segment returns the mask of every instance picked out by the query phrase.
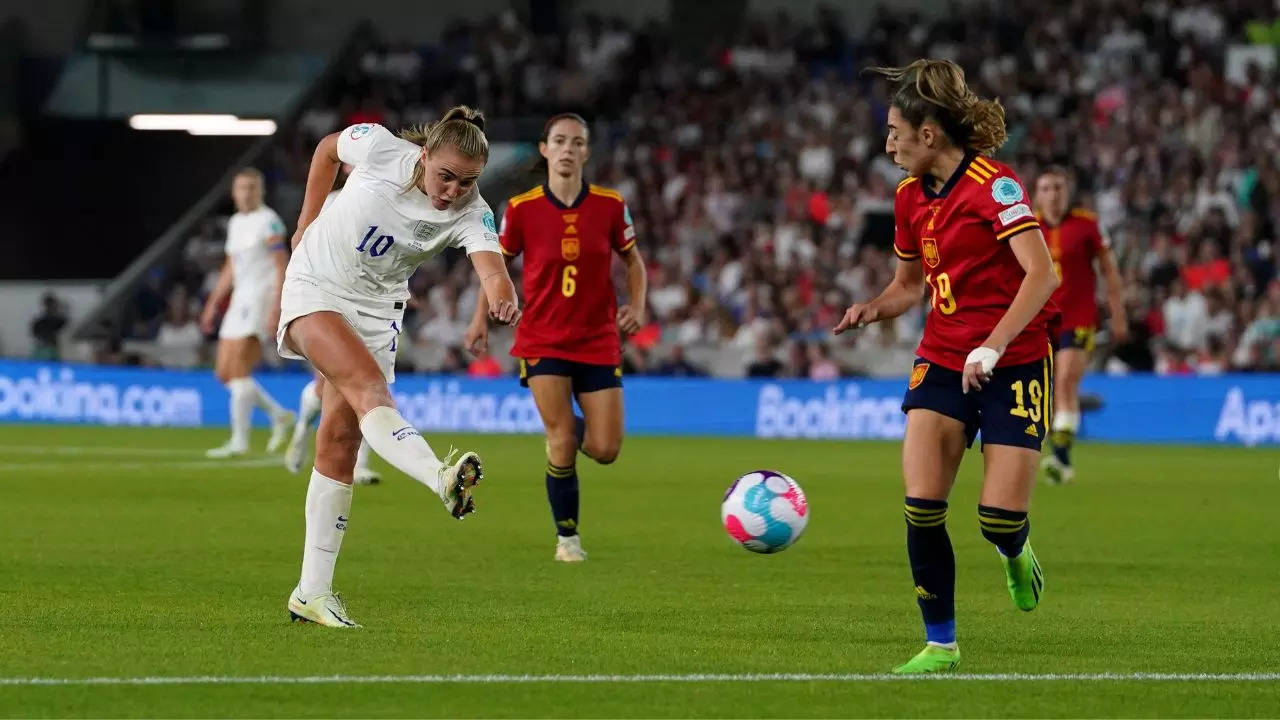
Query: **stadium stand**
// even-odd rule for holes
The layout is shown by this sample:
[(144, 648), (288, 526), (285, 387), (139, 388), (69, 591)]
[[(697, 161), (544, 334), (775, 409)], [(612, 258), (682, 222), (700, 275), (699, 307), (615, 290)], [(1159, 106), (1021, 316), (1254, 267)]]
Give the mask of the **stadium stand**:
[[(1206, 373), (1280, 368), (1280, 288), (1275, 241), (1280, 221), (1280, 102), (1276, 69), (1235, 51), (1254, 38), (1252, 19), (1270, 16), (1270, 2), (1082, 2), (1051, 6), (1020, 0), (996, 3), (992, 14), (948, 13), (931, 20), (881, 9), (852, 32), (850, 20), (827, 8), (802, 21), (785, 13), (754, 19), (737, 38), (698, 58), (676, 53), (667, 28), (586, 16), (568, 34), (540, 35), (512, 11), (484, 23), (456, 23), (431, 45), (375, 44), (332, 83), (265, 157), (270, 202), (288, 222), (297, 216), (311, 150), (320, 136), (354, 122), (380, 122), (393, 128), (434, 118), (441, 107), (468, 101), (497, 118), (535, 118), (561, 109), (586, 110), (594, 125), (592, 181), (617, 188), (628, 200), (651, 267), (651, 325), (627, 346), (628, 371), (828, 378), (837, 375), (899, 376), (908, 365), (922, 324), (920, 311), (834, 342), (828, 331), (851, 300), (873, 296), (891, 275), (892, 196), (901, 173), (883, 154), (884, 88), (857, 72), (865, 65), (902, 63), (923, 55), (952, 57), (966, 67), (981, 92), (1001, 97), (1008, 113), (1010, 140), (1000, 154), (1029, 182), (1049, 163), (1068, 166), (1077, 180), (1077, 203), (1094, 210), (1112, 242), (1127, 284), (1131, 341), (1117, 347), (1103, 331), (1095, 363), (1111, 372)], [(197, 305), (216, 276), (225, 216), (214, 215), (198, 225), (178, 264), (158, 267), (138, 289), (137, 313), (125, 326), (142, 362), (188, 363), (192, 354), (151, 352), (156, 336), (193, 315), (172, 304)], [(474, 295), (469, 269), (452, 262), (424, 268), (412, 281), (416, 310), (406, 329), (414, 343), (400, 358), (407, 370), (466, 373), (469, 363), (457, 349)], [(499, 212), (505, 197), (494, 191), (532, 185), (535, 177), (514, 172), (484, 181), (486, 196)], [(473, 365), (477, 374), (511, 366), (500, 352)], [(537, 132), (501, 139), (530, 143)]]

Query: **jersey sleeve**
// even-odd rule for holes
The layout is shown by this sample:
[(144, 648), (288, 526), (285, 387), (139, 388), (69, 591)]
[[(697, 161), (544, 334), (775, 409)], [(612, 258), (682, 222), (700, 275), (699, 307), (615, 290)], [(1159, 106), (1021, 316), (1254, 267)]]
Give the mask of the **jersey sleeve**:
[(514, 257), (522, 253), (524, 242), (521, 226), (519, 220), (518, 204), (509, 201), (504, 212), (498, 238), (501, 251), (505, 256)]
[(625, 253), (631, 250), (636, 244), (636, 236), (630, 211), (625, 201), (620, 201), (619, 210), (616, 217), (611, 238), (611, 244), (614, 250), (619, 253)]
[(458, 221), (458, 226), (452, 243), (453, 247), (465, 250), (468, 255), (481, 251), (500, 253), (502, 250), (498, 240), (493, 212), (485, 203), (482, 208), (468, 214)]
[(921, 253), (919, 240), (912, 231), (910, 227), (910, 211), (907, 194), (903, 191), (908, 184), (904, 181), (904, 185), (900, 185), (894, 201), (894, 253), (900, 259), (906, 261), (914, 261), (921, 259)]
[(342, 162), (357, 166), (378, 164), (397, 149), (396, 137), (384, 127), (378, 124), (366, 123), (351, 126), (341, 131), (338, 139), (337, 150), (339, 158)]
[(1040, 228), (1040, 224), (1030, 206), (1027, 193), (1018, 178), (1007, 169), (1001, 168), (984, 188), (989, 187), (982, 204), (996, 238), (999, 242), (1006, 242), (1012, 237), (1022, 232)]
[(283, 248), (285, 230), (285, 226), (279, 215), (272, 210), (268, 209), (264, 214), (262, 232), (262, 241), (271, 249)]

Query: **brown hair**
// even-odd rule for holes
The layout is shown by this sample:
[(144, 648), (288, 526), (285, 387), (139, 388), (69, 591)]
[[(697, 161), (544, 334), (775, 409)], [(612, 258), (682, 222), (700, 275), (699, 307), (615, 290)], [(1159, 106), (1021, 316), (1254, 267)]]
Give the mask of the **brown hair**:
[(237, 171), (234, 177), (242, 177), (240, 176), (250, 177), (258, 181), (261, 186), (265, 184), (264, 174), (258, 169), (251, 166), (245, 166)]
[[(411, 126), (400, 131), (399, 136), (403, 139), (425, 148), (429, 154), (445, 146), (453, 147), (467, 158), (488, 161), (489, 147), (484, 131), (485, 119), (483, 113), (466, 105), (452, 107), (437, 123)], [(411, 179), (402, 192), (407, 192), (421, 181), (424, 170), (422, 163), (417, 163)]]
[[(588, 142), (590, 137), (590, 127), (588, 123), (580, 114), (572, 112), (561, 112), (550, 117), (545, 123), (539, 142), (544, 143), (549, 141), (551, 128), (558, 122), (566, 119), (575, 121), (583, 127), (587, 134)], [(530, 171), (545, 177), (550, 173), (549, 166), (547, 159), (539, 155), (531, 166)]]
[(980, 98), (968, 87), (963, 69), (951, 60), (919, 59), (904, 67), (871, 67), (867, 71), (885, 76), (894, 86), (889, 101), (916, 128), (929, 119), (935, 120), (955, 145), (990, 155), (1002, 146), (1007, 138), (1004, 109), (998, 100)]

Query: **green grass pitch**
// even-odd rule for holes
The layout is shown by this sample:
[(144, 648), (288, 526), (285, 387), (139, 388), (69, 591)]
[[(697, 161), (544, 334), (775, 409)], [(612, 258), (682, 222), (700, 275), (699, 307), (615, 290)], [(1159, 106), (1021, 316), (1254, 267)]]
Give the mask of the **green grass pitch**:
[[(950, 526), (958, 563), (958, 626), (966, 673), (1080, 674), (1074, 679), (888, 681), (882, 677), (811, 680), (698, 680), (691, 675), (768, 673), (877, 674), (910, 657), (923, 642), (903, 545), (898, 444), (631, 437), (614, 467), (581, 464), (586, 565), (553, 564), (553, 531), (543, 492), (542, 439), (537, 437), (429, 436), (441, 452), (453, 444), (481, 451), (487, 472), (474, 517), (455, 523), (422, 487), (389, 469), (382, 486), (358, 489), (335, 583), (363, 630), (339, 631), (288, 623), (284, 603), (298, 576), (306, 476), (290, 476), (263, 455), (223, 467), (204, 460), (201, 451), (223, 440), (224, 431), (3, 426), (0, 437), (0, 716), (630, 716), (1275, 716), (1280, 710), (1280, 681), (1101, 679), (1103, 673), (1275, 673), (1280, 667), (1276, 620), (1280, 609), (1280, 450), (1080, 445), (1076, 486), (1038, 488), (1032, 511), (1034, 543), (1046, 572), (1046, 601), (1030, 615), (1013, 609), (994, 550), (979, 536), (975, 514), (981, 458), (970, 452), (951, 503)], [(719, 526), (718, 507), (724, 489), (741, 471), (774, 467), (797, 477), (809, 496), (813, 516), (805, 538), (784, 554), (757, 557), (734, 546)], [(351, 675), (679, 675), (678, 682), (515, 682), (254, 683), (149, 685), (29, 685), (21, 678), (305, 677)]]

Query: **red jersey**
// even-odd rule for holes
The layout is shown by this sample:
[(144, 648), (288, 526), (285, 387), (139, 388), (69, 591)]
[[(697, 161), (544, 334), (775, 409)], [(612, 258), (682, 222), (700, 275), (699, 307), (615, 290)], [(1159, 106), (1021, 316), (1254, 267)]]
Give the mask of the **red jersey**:
[(1051, 299), (1062, 315), (1061, 326), (1066, 330), (1095, 327), (1098, 311), (1096, 300), (1096, 280), (1094, 261), (1109, 244), (1102, 235), (1094, 213), (1079, 209), (1072, 209), (1057, 226), (1050, 226), (1042, 217), (1038, 216), (1061, 283)]
[[(968, 354), (984, 342), (1014, 300), (1025, 274), (1008, 242), (1014, 235), (1041, 227), (1027, 203), (1025, 190), (1010, 167), (969, 152), (951, 178), (935, 190), (913, 176), (899, 183), (895, 199), (895, 252), (902, 260), (920, 260), (931, 292), (930, 310), (917, 354), (932, 363), (959, 372)], [(1043, 308), (1008, 346), (997, 366), (1024, 364), (1042, 359), (1048, 353), (1048, 310)]]
[(620, 365), (621, 347), (616, 321), (616, 297), (611, 275), (612, 254), (628, 252), (636, 242), (630, 215), (622, 196), (615, 191), (584, 183), (581, 192), (571, 205), (565, 206), (543, 185), (509, 199), (498, 238), (503, 251), (508, 256), (524, 255), (522, 282), (525, 306), (511, 355), (529, 359), (548, 357), (596, 365)]

